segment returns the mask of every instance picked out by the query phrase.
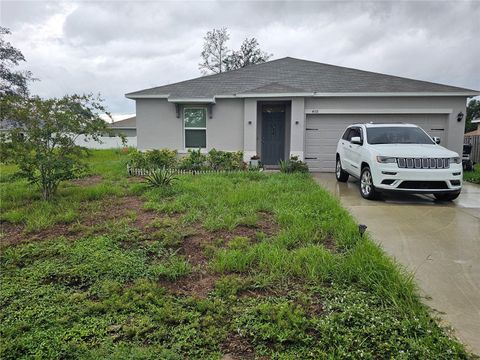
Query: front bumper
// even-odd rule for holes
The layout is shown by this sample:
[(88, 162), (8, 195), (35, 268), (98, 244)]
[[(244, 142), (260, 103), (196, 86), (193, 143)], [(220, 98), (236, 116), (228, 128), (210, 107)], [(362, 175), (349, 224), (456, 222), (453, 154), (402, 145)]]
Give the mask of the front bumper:
[(392, 164), (380, 164), (371, 169), (375, 188), (379, 191), (396, 191), (408, 193), (451, 193), (460, 192), (462, 187), (462, 164), (451, 164), (448, 169), (420, 169), (400, 168), (394, 163)]

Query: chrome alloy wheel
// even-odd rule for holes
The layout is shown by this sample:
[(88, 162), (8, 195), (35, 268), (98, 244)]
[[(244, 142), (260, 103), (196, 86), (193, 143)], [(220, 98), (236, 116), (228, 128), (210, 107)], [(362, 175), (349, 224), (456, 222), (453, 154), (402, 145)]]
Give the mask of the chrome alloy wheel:
[(367, 169), (362, 172), (361, 181), (361, 188), (362, 194), (366, 197), (368, 197), (372, 191), (373, 185), (372, 181), (372, 177), (369, 169)]

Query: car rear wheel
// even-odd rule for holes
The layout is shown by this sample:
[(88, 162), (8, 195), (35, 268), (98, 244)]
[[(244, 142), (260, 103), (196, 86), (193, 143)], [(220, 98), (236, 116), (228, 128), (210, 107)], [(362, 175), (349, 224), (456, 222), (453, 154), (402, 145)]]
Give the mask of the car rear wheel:
[(440, 201), (451, 201), (457, 198), (460, 194), (460, 192), (455, 192), (457, 193), (450, 193), (438, 194), (434, 194), (435, 198)]
[(342, 169), (341, 162), (340, 158), (338, 157), (336, 161), (336, 177), (337, 181), (341, 182), (345, 182), (348, 180), (349, 176), (349, 174), (345, 171)]
[(377, 192), (373, 184), (372, 174), (371, 173), (370, 168), (367, 166), (362, 169), (362, 170), (360, 178), (360, 190), (362, 197), (369, 200), (373, 200), (377, 198)]

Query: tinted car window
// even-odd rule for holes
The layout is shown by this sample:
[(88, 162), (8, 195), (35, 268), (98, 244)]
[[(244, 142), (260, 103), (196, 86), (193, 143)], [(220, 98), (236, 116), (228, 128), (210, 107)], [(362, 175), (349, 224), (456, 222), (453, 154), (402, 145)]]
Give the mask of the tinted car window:
[(368, 143), (373, 145), (376, 144), (433, 144), (433, 141), (424, 131), (417, 127), (375, 127), (367, 128), (367, 139)]
[(351, 132), (349, 134), (349, 139), (350, 141), (352, 137), (360, 137), (361, 139), (361, 133), (360, 128), (351, 128)]
[(349, 128), (347, 128), (344, 133), (342, 137), (343, 140), (349, 140), (349, 134), (351, 129)]

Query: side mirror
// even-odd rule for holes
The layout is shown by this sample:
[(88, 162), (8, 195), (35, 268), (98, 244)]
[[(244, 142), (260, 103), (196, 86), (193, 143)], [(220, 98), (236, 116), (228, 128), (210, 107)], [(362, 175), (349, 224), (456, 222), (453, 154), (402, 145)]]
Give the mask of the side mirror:
[(362, 145), (362, 142), (360, 137), (354, 136), (356, 137), (352, 137), (350, 141), (353, 144)]
[(437, 144), (440, 144), (440, 140), (441, 141), (439, 137), (432, 137), (433, 141)]

